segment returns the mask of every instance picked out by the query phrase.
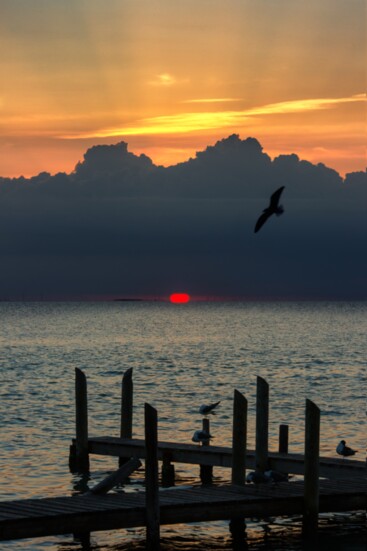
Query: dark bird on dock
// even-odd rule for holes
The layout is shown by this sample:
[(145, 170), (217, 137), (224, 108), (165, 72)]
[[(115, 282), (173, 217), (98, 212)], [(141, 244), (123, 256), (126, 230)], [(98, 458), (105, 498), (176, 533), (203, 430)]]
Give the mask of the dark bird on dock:
[(354, 450), (346, 445), (346, 441), (345, 440), (341, 440), (336, 449), (336, 452), (344, 457), (355, 455), (355, 452), (356, 454), (358, 450)]
[(271, 470), (269, 470), (264, 472), (264, 474), (268, 479), (271, 482), (277, 483), (278, 482), (288, 481), (289, 478), (288, 475), (279, 471)]
[(263, 210), (263, 212), (258, 219), (255, 226), (254, 232), (257, 233), (260, 229), (265, 223), (271, 215), (276, 214), (277, 216), (281, 215), (284, 211), (283, 206), (279, 205), (279, 200), (282, 192), (285, 187), (284, 185), (278, 189), (271, 195), (270, 202), (269, 206)]
[(217, 412), (213, 411), (220, 403), (220, 401), (219, 401), (209, 405), (201, 405), (199, 409), (199, 413), (203, 414), (202, 415), (214, 414)]
[(201, 443), (206, 442), (213, 438), (214, 437), (207, 432), (208, 431), (200, 430), (196, 430), (192, 438), (192, 441), (195, 442)]
[(270, 478), (260, 471), (252, 471), (247, 474), (246, 478), (246, 482), (249, 483), (260, 484), (264, 483), (268, 483), (270, 482)]

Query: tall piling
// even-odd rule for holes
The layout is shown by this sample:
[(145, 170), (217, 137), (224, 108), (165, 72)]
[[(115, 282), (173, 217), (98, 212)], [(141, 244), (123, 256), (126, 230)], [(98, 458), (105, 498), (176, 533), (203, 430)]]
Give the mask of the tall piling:
[(159, 551), (160, 547), (160, 520), (159, 497), (158, 464), (158, 427), (157, 410), (147, 403), (145, 403), (145, 408), (144, 412), (145, 418), (145, 442), (146, 452), (145, 469), (146, 491), (146, 549), (149, 551)]
[[(232, 435), (232, 467), (231, 480), (232, 484), (241, 485), (245, 485), (246, 454), (247, 438), (247, 400), (238, 390), (234, 390), (233, 416)], [(242, 517), (235, 517), (230, 520), (229, 527), (234, 546), (242, 549), (246, 528), (245, 519)]]
[(269, 385), (264, 379), (258, 376), (257, 381), (256, 408), (256, 438), (255, 461), (255, 467), (257, 471), (263, 472), (268, 469), (268, 435), (269, 413)]
[[(133, 416), (133, 381), (132, 376), (133, 372), (133, 368), (128, 368), (124, 374), (122, 379), (121, 398), (121, 408), (120, 431), (120, 438), (132, 438)], [(119, 465), (121, 466), (131, 458), (128, 457), (119, 457)]]
[(86, 377), (82, 370), (78, 368), (75, 368), (75, 396), (76, 428), (76, 439), (74, 469), (79, 472), (85, 472), (89, 471), (88, 435), (88, 414), (87, 391), (87, 382)]
[(234, 390), (233, 416), (232, 435), (232, 477), (231, 475), (232, 484), (243, 485), (245, 484), (246, 454), (247, 426), (247, 400), (238, 390)]
[(315, 541), (317, 536), (319, 505), (319, 454), (320, 432), (320, 409), (310, 400), (306, 399), (305, 439), (304, 462), (305, 460), (304, 485), (304, 509), (302, 531), (302, 536), (307, 540)]

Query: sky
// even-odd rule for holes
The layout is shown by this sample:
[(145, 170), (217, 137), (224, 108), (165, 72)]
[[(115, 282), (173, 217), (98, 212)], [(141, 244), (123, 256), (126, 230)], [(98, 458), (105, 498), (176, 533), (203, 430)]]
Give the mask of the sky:
[[(186, 292), (196, 300), (210, 299), (263, 300), (367, 300), (367, 256), (365, 252), (367, 237), (367, 179), (364, 171), (350, 173), (343, 181), (338, 172), (323, 165), (302, 160), (294, 153), (271, 158), (255, 138), (242, 139), (234, 134), (201, 151), (191, 160), (169, 167), (156, 166), (144, 153), (138, 156), (130, 151), (127, 143), (91, 146), (73, 172), (54, 175), (44, 172), (30, 179), (0, 179), (0, 299), (15, 300), (81, 300), (124, 298), (167, 298), (171, 293)], [(272, 192), (285, 185), (281, 198), (284, 212), (281, 216), (271, 216), (258, 233), (254, 233), (255, 222), (268, 205)]]
[(87, 149), (95, 145), (128, 142), (130, 152), (148, 155), (156, 165), (170, 166), (187, 160), (196, 153), (234, 133), (258, 139), (270, 157), (294, 153), (315, 164), (322, 162), (342, 174), (365, 170), (365, 0), (184, 0), (177, 2), (168, 0), (0, 0), (0, 175), (4, 177), (32, 176), (44, 171), (70, 173)]

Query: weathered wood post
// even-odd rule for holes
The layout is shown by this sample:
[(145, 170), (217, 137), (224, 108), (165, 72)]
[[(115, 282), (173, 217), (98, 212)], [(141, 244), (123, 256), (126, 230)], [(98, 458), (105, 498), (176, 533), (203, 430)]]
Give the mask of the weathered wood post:
[(247, 400), (238, 390), (234, 390), (233, 418), (232, 437), (232, 484), (245, 485), (246, 451), (247, 427)]
[[(279, 435), (278, 448), (278, 452), (281, 453), (287, 454), (288, 452), (289, 430), (289, 429), (288, 425), (284, 424), (280, 424), (279, 427)], [(288, 478), (288, 473), (285, 473), (283, 470), (283, 474), (287, 476)]]
[(159, 497), (158, 466), (158, 431), (157, 410), (145, 402), (145, 442), (146, 452), (145, 469), (146, 491), (146, 549), (149, 551), (158, 551), (160, 548), (160, 520)]
[[(213, 474), (213, 466), (209, 465), (200, 465), (200, 477), (202, 484), (212, 484)], [(208, 418), (204, 418), (202, 422), (202, 430), (210, 434), (210, 422)], [(208, 446), (210, 445), (210, 441), (209, 439), (206, 441), (202, 441), (202, 446)]]
[(262, 472), (266, 471), (268, 468), (268, 433), (269, 411), (269, 385), (264, 379), (258, 376), (257, 381), (256, 416), (256, 438), (255, 461), (255, 470)]
[(166, 451), (167, 452), (163, 452), (161, 475), (162, 483), (162, 487), (170, 487), (175, 485), (175, 468), (173, 463), (171, 463), (171, 453)]
[(288, 425), (284, 424), (280, 424), (279, 427), (279, 444), (278, 449), (279, 453), (283, 453), (287, 454), (288, 452), (289, 431), (289, 429)]
[(108, 491), (124, 481), (136, 470), (142, 465), (141, 461), (137, 458), (133, 457), (115, 472), (109, 475), (99, 483), (90, 490), (84, 494), (84, 496), (93, 495), (100, 495), (108, 493)]
[(88, 415), (87, 392), (87, 382), (85, 374), (79, 368), (75, 368), (75, 393), (76, 415), (76, 436), (75, 459), (75, 469), (80, 472), (89, 471), (88, 436)]
[[(128, 368), (124, 374), (122, 379), (121, 402), (121, 411), (120, 434), (120, 438), (132, 438), (133, 409), (133, 379), (132, 381), (133, 368)], [(121, 466), (131, 458), (121, 457), (119, 459), (119, 465)]]
[(305, 439), (305, 446), (304, 455), (305, 459), (304, 486), (304, 508), (302, 532), (303, 537), (308, 540), (316, 540), (317, 538), (319, 503), (319, 452), (320, 430), (320, 409), (310, 400), (306, 399)]
[[(232, 474), (231, 478), (232, 484), (241, 485), (245, 485), (246, 452), (247, 430), (247, 399), (238, 391), (234, 389), (233, 419), (232, 436)], [(239, 545), (243, 544), (243, 540), (245, 536), (246, 525), (243, 517), (232, 518), (229, 524), (229, 528), (234, 542)]]

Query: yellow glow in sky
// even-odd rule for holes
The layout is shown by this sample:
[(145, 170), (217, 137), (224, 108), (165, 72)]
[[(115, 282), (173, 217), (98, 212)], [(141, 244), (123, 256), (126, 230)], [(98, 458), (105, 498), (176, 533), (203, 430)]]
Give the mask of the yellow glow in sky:
[(154, 162), (166, 165), (185, 160), (198, 151), (231, 133), (256, 137), (271, 156), (294, 152), (313, 162), (323, 162), (342, 173), (365, 169), (365, 4), (364, 0), (250, 0), (186, 0), (180, 3), (169, 0), (16, 0), (2, 0), (0, 23), (0, 67), (2, 86), (0, 90), (0, 176), (31, 175), (43, 171), (71, 171), (88, 146), (128, 140), (130, 151), (150, 155)]

